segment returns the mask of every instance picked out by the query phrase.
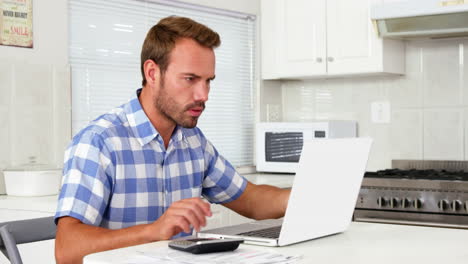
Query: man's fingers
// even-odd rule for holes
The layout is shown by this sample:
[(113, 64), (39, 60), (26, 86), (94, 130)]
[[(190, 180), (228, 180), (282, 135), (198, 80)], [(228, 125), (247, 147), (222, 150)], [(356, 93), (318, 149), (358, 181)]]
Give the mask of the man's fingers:
[(166, 222), (173, 226), (173, 231), (178, 233), (180, 229), (188, 233), (191, 231), (191, 226), (195, 228), (198, 231), (200, 231), (201, 227), (206, 225), (206, 216), (210, 216), (212, 215), (209, 204), (203, 201), (199, 198), (190, 198), (182, 200), (173, 203), (165, 214), (167, 218)]
[[(174, 218), (174, 225), (182, 230), (187, 233), (191, 233), (189, 232), (191, 231), (190, 224), (185, 217), (181, 216)], [(176, 229), (176, 234), (179, 233)]]
[[(167, 240), (183, 231), (190, 233), (191, 231), (190, 223), (188, 221), (184, 216), (180, 216), (175, 214), (166, 214), (154, 222), (150, 227), (156, 227), (156, 232), (149, 231), (155, 235), (155, 240)], [(151, 228), (150, 230), (155, 230)]]
[(193, 198), (181, 200), (181, 202), (188, 202), (193, 203), (200, 207), (200, 208), (205, 216), (212, 216), (211, 210), (210, 208), (210, 204), (197, 197), (195, 198)]
[(206, 203), (202, 201), (198, 198), (191, 198), (193, 199), (189, 199), (181, 200), (174, 204), (174, 208), (181, 208), (192, 211), (198, 219), (200, 226), (205, 226), (206, 224), (206, 217), (207, 215), (211, 215), (211, 212), (209, 208), (209, 204)]
[[(188, 205), (191, 210), (195, 213), (197, 218), (199, 219), (201, 227), (202, 226), (206, 226), (206, 215), (204, 211), (204, 210), (200, 204), (196, 202), (194, 204), (193, 202)], [(198, 229), (197, 231), (199, 231)]]
[(182, 217), (191, 225), (198, 231), (199, 231), (202, 223), (202, 221), (200, 220), (195, 212), (189, 208), (185, 207), (176, 207), (178, 208), (173, 208), (172, 214), (174, 214), (180, 217)]
[(212, 216), (212, 211), (211, 213), (210, 205), (209, 203), (204, 201), (201, 199), (197, 198), (198, 202), (198, 203), (201, 207), (205, 213), (206, 216)]
[(210, 208), (210, 204), (207, 202), (206, 202), (199, 198), (195, 198), (196, 203), (201, 207), (204, 212), (206, 216), (212, 216), (211, 210)]

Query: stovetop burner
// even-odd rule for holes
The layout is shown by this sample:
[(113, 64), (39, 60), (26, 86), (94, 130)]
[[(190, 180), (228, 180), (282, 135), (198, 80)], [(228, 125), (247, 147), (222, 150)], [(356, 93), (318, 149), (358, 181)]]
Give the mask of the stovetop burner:
[(389, 223), (410, 224), (461, 228), (468, 229), (468, 161), (409, 160), (392, 160), (392, 169), (389, 169), (366, 173), (361, 188), (356, 204), (356, 209), (354, 213), (354, 220), (359, 221)]
[(450, 171), (444, 170), (424, 169), (426, 170), (410, 169), (406, 170), (400, 169), (387, 169), (385, 170), (381, 170), (374, 172), (366, 172), (364, 176), (366, 178), (380, 178), (403, 179), (413, 179), (436, 180), (463, 181), (468, 181), (468, 172), (464, 171)]

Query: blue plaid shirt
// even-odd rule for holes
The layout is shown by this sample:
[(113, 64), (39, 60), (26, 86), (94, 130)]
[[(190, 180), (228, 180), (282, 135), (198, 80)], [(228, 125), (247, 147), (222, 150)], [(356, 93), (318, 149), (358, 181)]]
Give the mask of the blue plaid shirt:
[(113, 229), (117, 229), (155, 221), (164, 213), (173, 202), (183, 199), (203, 196), (212, 203), (226, 203), (239, 197), (245, 188), (247, 181), (235, 171), (232, 165), (221, 156), (198, 128), (188, 129), (177, 126), (166, 149), (162, 139), (144, 112), (138, 99), (141, 88), (129, 102), (99, 117), (75, 136), (65, 153), (62, 187), (55, 219), (65, 216), (71, 216), (86, 224)]

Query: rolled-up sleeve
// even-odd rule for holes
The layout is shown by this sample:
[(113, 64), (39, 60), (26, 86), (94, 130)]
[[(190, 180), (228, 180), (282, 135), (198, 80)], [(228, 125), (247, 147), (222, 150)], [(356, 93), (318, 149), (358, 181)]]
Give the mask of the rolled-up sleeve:
[(85, 131), (75, 137), (65, 153), (62, 184), (55, 219), (56, 223), (58, 218), (65, 216), (70, 216), (75, 218), (86, 224), (94, 225), (96, 226), (100, 224), (109, 202), (110, 190), (112, 189), (113, 181), (109, 175), (112, 175), (113, 165), (111, 154), (104, 141), (101, 136), (93, 132)]
[(218, 152), (210, 142), (200, 133), (202, 137), (201, 143), (204, 150), (206, 168), (205, 175), (202, 186), (203, 186), (202, 195), (208, 200), (213, 203), (226, 203), (237, 199), (242, 194), (245, 189), (247, 184), (247, 180), (237, 172), (233, 166), (221, 155)]

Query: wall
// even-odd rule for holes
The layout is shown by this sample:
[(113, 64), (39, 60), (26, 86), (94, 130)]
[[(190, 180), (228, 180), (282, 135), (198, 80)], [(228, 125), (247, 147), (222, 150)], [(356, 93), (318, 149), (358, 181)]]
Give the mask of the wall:
[(34, 49), (0, 46), (0, 189), (0, 194), (5, 193), (2, 170), (7, 167), (17, 166), (34, 160), (38, 163), (47, 164), (51, 166), (61, 166), (64, 147), (70, 137), (70, 84), (68, 64), (68, 30), (67, 1), (42, 0), (33, 2), (33, 29)]
[[(34, 49), (0, 46), (0, 147), (0, 194), (5, 193), (2, 169), (30, 162), (32, 158), (38, 163), (42, 163), (58, 167), (62, 167), (63, 152), (71, 137), (71, 122), (70, 113), (71, 109), (70, 72), (68, 65), (68, 12), (67, 1), (42, 0), (33, 2), (33, 27)], [(219, 0), (187, 0), (186, 2), (252, 14), (259, 14), (260, 0), (240, 0), (235, 2)]]
[[(406, 72), (405, 76), (347, 78), (322, 80), (290, 81), (282, 83), (282, 112), (284, 121), (308, 121), (316, 119), (335, 119), (358, 120), (359, 136), (372, 136), (375, 140), (367, 170), (374, 170), (390, 168), (392, 159), (425, 159), (462, 160), (468, 159), (467, 131), (466, 127), (468, 119), (468, 69), (466, 65), (468, 60), (468, 39), (453, 39), (449, 40), (412, 41), (406, 44)], [(391, 123), (374, 123), (371, 119), (371, 103), (376, 101), (389, 101), (391, 108)]]
[(68, 20), (67, 1), (42, 0), (38, 1), (33, 1), (33, 29), (34, 49), (19, 48), (6, 46), (0, 46), (0, 55), (1, 61), (10, 59), (15, 61), (19, 61), (41, 63), (60, 65), (66, 65), (68, 62)]

